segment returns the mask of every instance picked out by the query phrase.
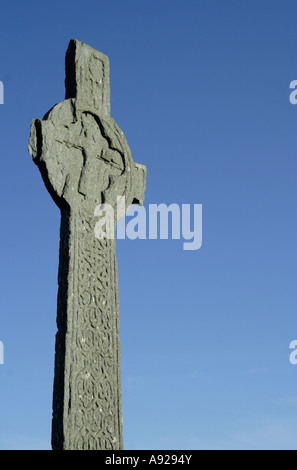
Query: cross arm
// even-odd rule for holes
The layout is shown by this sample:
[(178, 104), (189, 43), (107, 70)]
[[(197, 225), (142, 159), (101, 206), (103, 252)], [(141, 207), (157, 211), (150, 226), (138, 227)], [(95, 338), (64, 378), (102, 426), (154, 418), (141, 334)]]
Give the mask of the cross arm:
[(138, 163), (134, 163), (134, 179), (133, 177), (134, 185), (134, 198), (132, 202), (134, 204), (136, 204), (143, 205), (144, 201), (144, 197), (146, 186), (146, 180), (147, 170), (146, 166)]

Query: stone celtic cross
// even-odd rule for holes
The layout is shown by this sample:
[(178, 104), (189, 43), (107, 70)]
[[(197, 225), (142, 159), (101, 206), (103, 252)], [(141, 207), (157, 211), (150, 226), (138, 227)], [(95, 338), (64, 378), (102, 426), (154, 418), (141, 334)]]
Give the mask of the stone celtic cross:
[[(104, 203), (116, 208), (117, 198), (125, 201), (124, 212), (132, 203), (143, 204), (146, 178), (146, 167), (133, 161), (129, 147), (123, 133), (110, 115), (109, 60), (104, 54), (77, 40), (71, 40), (66, 55), (66, 99), (55, 106), (40, 120), (32, 120), (29, 151), (38, 167), (47, 188), (61, 212), (60, 247), (58, 284), (57, 323), (52, 431), (52, 446), (54, 450), (65, 449), (123, 449), (120, 365), (119, 309), (116, 250), (114, 237), (95, 237), (94, 230), (97, 219), (95, 208)], [(124, 214), (116, 214), (117, 219)]]

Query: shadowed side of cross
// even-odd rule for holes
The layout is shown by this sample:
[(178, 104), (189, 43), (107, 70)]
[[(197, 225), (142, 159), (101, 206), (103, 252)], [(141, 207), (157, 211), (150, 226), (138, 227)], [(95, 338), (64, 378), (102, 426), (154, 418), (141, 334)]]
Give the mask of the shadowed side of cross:
[(116, 123), (110, 116), (109, 60), (104, 54), (77, 40), (71, 40), (66, 55), (66, 99), (52, 108), (42, 119), (32, 120), (29, 149), (34, 161), (38, 165), (47, 188), (60, 209), (66, 203), (70, 205), (107, 203), (116, 208), (117, 197), (124, 196), (127, 209), (131, 203), (143, 204), (146, 178), (146, 167), (133, 161), (125, 136)]

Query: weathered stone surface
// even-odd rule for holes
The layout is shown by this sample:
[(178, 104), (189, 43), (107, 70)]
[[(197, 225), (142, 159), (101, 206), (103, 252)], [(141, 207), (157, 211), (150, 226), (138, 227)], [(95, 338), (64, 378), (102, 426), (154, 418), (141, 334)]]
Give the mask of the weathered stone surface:
[(125, 196), (126, 208), (132, 203), (143, 204), (146, 175), (146, 168), (142, 165), (134, 163), (125, 136), (110, 115), (109, 60), (104, 54), (77, 40), (71, 40), (66, 55), (66, 99), (52, 108), (41, 120), (32, 120), (29, 149), (34, 161), (38, 166), (46, 186), (61, 211), (61, 229), (56, 347), (52, 434), (52, 449), (119, 449), (123, 448), (120, 371), (119, 311), (115, 239), (97, 239), (94, 234), (96, 219), (94, 215), (95, 207), (101, 203), (108, 203), (116, 209), (117, 198)]

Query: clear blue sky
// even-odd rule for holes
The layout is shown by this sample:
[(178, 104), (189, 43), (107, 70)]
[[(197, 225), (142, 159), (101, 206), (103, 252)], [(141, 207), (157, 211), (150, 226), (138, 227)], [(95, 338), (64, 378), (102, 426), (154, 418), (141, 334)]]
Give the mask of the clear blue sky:
[(297, 216), (297, 107), (289, 102), (289, 83), (297, 78), (297, 4), (290, 0), (170, 0), (130, 1), (66, 0), (38, 1), (2, 0), (0, 16), (0, 80), (4, 83), (5, 101), (0, 107), (1, 163), (0, 180), (1, 202), (0, 337), (5, 349), (5, 364), (0, 366), (0, 449), (49, 449), (50, 444), (59, 233), (59, 211), (45, 189), (38, 170), (27, 151), (31, 118), (41, 118), (56, 103), (64, 99), (64, 57), (70, 38), (76, 38), (109, 55), (111, 68), (111, 114), (125, 133), (135, 160), (148, 166), (145, 206), (151, 203), (203, 204), (203, 245), (199, 251), (183, 251), (181, 240), (119, 240), (117, 244), (120, 296), (124, 441), (126, 449), (297, 449), (297, 367), (289, 363), (289, 343), (297, 337)]

